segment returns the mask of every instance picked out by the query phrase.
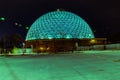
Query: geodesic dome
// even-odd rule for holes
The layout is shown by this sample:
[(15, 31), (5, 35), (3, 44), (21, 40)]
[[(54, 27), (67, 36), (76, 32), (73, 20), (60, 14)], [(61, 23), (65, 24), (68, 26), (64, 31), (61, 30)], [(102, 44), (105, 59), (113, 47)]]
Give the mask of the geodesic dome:
[(43, 39), (49, 39), (64, 38), (79, 38), (77, 39), (86, 38), (94, 38), (93, 32), (92, 31), (90, 27), (82, 18), (75, 14), (70, 12), (64, 11), (54, 11), (43, 15), (36, 20), (31, 26), (27, 34), (26, 39), (27, 40)]

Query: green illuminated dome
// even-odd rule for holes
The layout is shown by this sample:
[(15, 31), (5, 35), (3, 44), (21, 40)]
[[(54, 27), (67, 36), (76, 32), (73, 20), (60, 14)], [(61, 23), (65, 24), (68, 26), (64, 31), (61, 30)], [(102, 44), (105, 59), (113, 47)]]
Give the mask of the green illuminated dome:
[(79, 38), (77, 39), (86, 38), (94, 38), (93, 32), (92, 31), (90, 27), (82, 18), (75, 14), (70, 12), (64, 11), (53, 11), (55, 12), (50, 12), (40, 17), (33, 23), (28, 32), (26, 38), (26, 40), (44, 39), (49, 39), (64, 38)]

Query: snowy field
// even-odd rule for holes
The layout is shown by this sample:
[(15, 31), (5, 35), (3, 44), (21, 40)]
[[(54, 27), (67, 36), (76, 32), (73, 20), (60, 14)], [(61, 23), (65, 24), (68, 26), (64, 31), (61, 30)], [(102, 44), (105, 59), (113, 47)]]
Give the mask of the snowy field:
[(35, 55), (31, 56), (10, 56), (4, 57), (6, 56), (0, 56), (0, 80), (120, 80), (120, 51), (85, 51), (79, 52), (75, 51), (74, 53), (64, 54), (56, 54), (36, 56)]

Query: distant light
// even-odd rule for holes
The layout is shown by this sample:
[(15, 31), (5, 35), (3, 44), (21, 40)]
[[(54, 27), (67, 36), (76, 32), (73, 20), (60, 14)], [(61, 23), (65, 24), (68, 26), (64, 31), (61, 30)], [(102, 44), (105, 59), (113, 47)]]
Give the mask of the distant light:
[(92, 44), (97, 42), (95, 41), (97, 40), (93, 39), (89, 41), (91, 42), (89, 43), (93, 43)]
[(48, 35), (48, 39), (52, 39), (53, 37), (50, 35)]
[(45, 48), (41, 47), (40, 46), (40, 50), (43, 50)]
[(73, 36), (70, 35), (67, 35), (66, 38), (69, 39)]
[(17, 26), (18, 24), (19, 23), (15, 22), (14, 25)]
[(62, 35), (58, 34), (57, 33), (57, 38), (62, 38)]
[(30, 29), (28, 28), (30, 27), (25, 27), (26, 30)]
[(90, 33), (89, 36), (92, 36)]
[(4, 21), (6, 19), (3, 17), (1, 17), (0, 20)]
[(51, 47), (47, 47), (47, 50), (51, 49), (49, 48)]
[(23, 25), (21, 24), (17, 25), (20, 27)]
[(57, 11), (60, 11), (60, 9), (57, 9)]

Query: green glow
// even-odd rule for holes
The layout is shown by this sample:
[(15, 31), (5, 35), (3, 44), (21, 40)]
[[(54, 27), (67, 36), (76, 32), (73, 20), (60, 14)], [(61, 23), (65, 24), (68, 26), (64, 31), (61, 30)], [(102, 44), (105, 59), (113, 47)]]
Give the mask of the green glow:
[(66, 38), (68, 39), (72, 37), (71, 35), (67, 35)]
[(57, 38), (61, 38), (63, 37), (59, 34), (57, 34)]
[(48, 35), (48, 39), (52, 39), (53, 37), (50, 35)]
[(4, 21), (6, 19), (3, 17), (1, 17), (0, 20)]
[(14, 47), (12, 51), (13, 55), (14, 54), (18, 52), (18, 48), (16, 47)]
[(24, 28), (28, 30), (29, 28), (30, 27), (26, 27)]
[(68, 39), (75, 38), (81, 39), (82, 38), (94, 38), (94, 35), (90, 27), (82, 18), (75, 14), (70, 12), (64, 11), (53, 11), (55, 12), (50, 12), (38, 18), (31, 26), (27, 34), (26, 39), (27, 40), (42, 39), (49, 39), (64, 38)]

